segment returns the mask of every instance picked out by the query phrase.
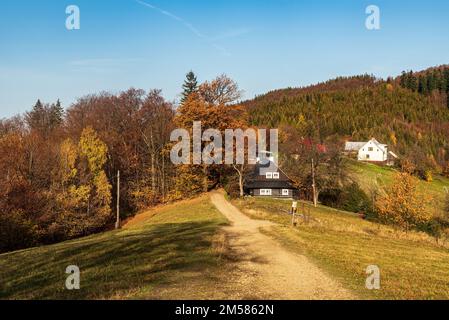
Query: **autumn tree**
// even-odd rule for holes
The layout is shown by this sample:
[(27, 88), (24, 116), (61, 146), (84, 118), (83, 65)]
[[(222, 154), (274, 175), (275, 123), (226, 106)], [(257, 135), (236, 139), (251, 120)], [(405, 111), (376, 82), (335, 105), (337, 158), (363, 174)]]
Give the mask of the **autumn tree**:
[(300, 116), (295, 126), (289, 125), (285, 125), (281, 126), (280, 135), (280, 151), (281, 153), (280, 162), (284, 172), (294, 181), (296, 186), (304, 196), (312, 201), (317, 205), (322, 192), (326, 192), (330, 190), (341, 189), (344, 185), (347, 179), (347, 175), (341, 154), (341, 145), (337, 139), (329, 138), (320, 142), (320, 130), (302, 116)]
[(105, 165), (107, 161), (108, 151), (106, 144), (100, 140), (97, 133), (91, 127), (87, 127), (82, 133), (78, 146), (69, 139), (65, 140), (61, 145), (60, 150), (60, 182), (58, 185), (61, 189), (57, 198), (59, 206), (59, 213), (56, 218), (50, 229), (53, 233), (62, 234), (71, 237), (86, 235), (104, 226), (111, 219), (111, 186), (104, 170)]
[(93, 127), (100, 138), (108, 147), (109, 157), (105, 168), (107, 175), (113, 186), (113, 198), (115, 198), (116, 184), (114, 177), (119, 169), (121, 176), (121, 190), (120, 205), (123, 211), (132, 212), (157, 204), (166, 198), (173, 183), (174, 171), (169, 160), (169, 154), (166, 149), (173, 126), (174, 109), (173, 104), (165, 100), (162, 96), (160, 90), (153, 90), (146, 92), (142, 90), (131, 89), (115, 95), (105, 93), (82, 98), (67, 110), (66, 123), (68, 134), (74, 140), (79, 139), (83, 129), (89, 126)]
[(174, 112), (172, 104), (165, 101), (159, 90), (152, 90), (146, 96), (138, 113), (138, 128), (141, 139), (139, 153), (142, 157), (141, 162), (147, 169), (142, 170), (139, 175), (131, 184), (133, 198), (136, 206), (141, 208), (153, 205), (160, 201), (166, 200), (170, 183), (172, 168), (167, 150), (167, 145), (169, 141), (171, 132), (174, 128), (173, 117), (174, 119)]
[(91, 191), (91, 197), (88, 202), (87, 211), (89, 215), (91, 207), (95, 207), (96, 214), (103, 218), (107, 218), (110, 213), (111, 195), (111, 187), (108, 181), (104, 168), (107, 161), (108, 149), (105, 143), (99, 139), (98, 135), (91, 127), (87, 127), (83, 132), (79, 144), (80, 154), (87, 162), (88, 173), (86, 179), (86, 185)]
[(379, 197), (377, 204), (378, 216), (382, 222), (396, 226), (407, 231), (421, 224), (429, 221), (432, 217), (431, 213), (428, 212), (426, 205), (431, 200), (417, 192), (418, 180), (407, 172), (398, 172), (395, 177), (392, 186), (386, 190), (385, 194)]
[(45, 206), (46, 196), (29, 181), (27, 172), (29, 165), (26, 149), (26, 142), (21, 132), (11, 132), (0, 136), (0, 171), (2, 174), (0, 176), (0, 253), (10, 250), (15, 250), (25, 248), (37, 244), (40, 239), (40, 228), (38, 222), (42, 215), (41, 211)]
[[(175, 118), (175, 123), (177, 127), (189, 130), (192, 138), (193, 123), (197, 121), (201, 123), (203, 130), (210, 129), (216, 129), (220, 131), (224, 137), (225, 129), (242, 128), (245, 121), (244, 111), (241, 106), (233, 104), (239, 98), (241, 94), (236, 83), (231, 79), (224, 75), (222, 75), (211, 81), (201, 84), (198, 91), (190, 95), (185, 102), (179, 108)], [(221, 164), (217, 165), (209, 165), (202, 163), (201, 165), (183, 166), (178, 166), (178, 180), (188, 181), (182, 176), (195, 176), (198, 178), (190, 179), (192, 186), (187, 189), (194, 189), (197, 181), (202, 180), (202, 191), (207, 192), (210, 187), (218, 184), (223, 173), (224, 168)], [(222, 150), (214, 150), (217, 152), (222, 152)], [(202, 176), (202, 179), (197, 176)]]
[(234, 103), (241, 98), (242, 94), (236, 82), (231, 79), (224, 74), (219, 76), (212, 81), (207, 81), (199, 86), (199, 92), (204, 101), (211, 105), (219, 106), (223, 106), (228, 105)]

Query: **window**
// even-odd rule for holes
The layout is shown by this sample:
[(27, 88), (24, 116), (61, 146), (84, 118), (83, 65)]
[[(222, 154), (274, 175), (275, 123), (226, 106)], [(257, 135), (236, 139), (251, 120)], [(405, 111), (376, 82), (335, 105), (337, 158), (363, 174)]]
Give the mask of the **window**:
[(273, 172), (273, 179), (279, 179), (280, 177), (280, 176), (279, 172), (275, 172), (274, 174)]
[(374, 151), (373, 147), (369, 147), (368, 150), (370, 152)]
[(266, 179), (273, 179), (273, 173), (271, 172), (267, 172), (266, 175)]
[(366, 156), (366, 159), (370, 159), (370, 155), (368, 153)]
[(272, 190), (270, 189), (261, 189), (260, 191), (260, 195), (263, 196), (271, 196), (272, 194)]
[(282, 196), (289, 196), (289, 189), (282, 189)]

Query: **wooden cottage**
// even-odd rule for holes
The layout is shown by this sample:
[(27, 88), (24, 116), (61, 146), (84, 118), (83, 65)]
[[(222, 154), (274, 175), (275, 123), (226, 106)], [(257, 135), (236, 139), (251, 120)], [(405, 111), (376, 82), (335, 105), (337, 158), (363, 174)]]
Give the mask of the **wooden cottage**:
[(289, 199), (298, 197), (298, 191), (294, 186), (293, 181), (272, 162), (269, 162), (263, 166), (261, 163), (256, 164), (250, 174), (247, 176), (245, 186), (244, 186), (246, 194), (255, 197), (261, 197), (284, 198)]

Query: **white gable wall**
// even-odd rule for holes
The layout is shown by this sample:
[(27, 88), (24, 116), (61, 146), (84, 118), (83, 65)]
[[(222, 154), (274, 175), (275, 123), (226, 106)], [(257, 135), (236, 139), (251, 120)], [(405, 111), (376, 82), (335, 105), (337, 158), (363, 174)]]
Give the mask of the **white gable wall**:
[(371, 140), (359, 150), (358, 156), (358, 160), (361, 161), (365, 161), (382, 162), (387, 161), (388, 157), (388, 153), (387, 149), (382, 147), (377, 144), (372, 140)]

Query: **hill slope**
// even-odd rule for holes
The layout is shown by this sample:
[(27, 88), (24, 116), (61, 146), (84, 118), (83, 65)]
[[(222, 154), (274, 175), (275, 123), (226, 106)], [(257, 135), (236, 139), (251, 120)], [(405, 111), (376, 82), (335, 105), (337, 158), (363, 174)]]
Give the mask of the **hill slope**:
[[(220, 231), (228, 222), (210, 202), (207, 195), (196, 199), (157, 209), (138, 216), (126, 225), (125, 229), (106, 233), (50, 246), (36, 248), (0, 255), (1, 299), (220, 299), (258, 297), (251, 282), (256, 278), (256, 274), (243, 272), (244, 278), (235, 278), (235, 272), (242, 273), (242, 266), (253, 262), (260, 268), (269, 268), (267, 262), (257, 258), (257, 250), (243, 257), (229, 255), (227, 240)], [(263, 228), (264, 232), (284, 245), (287, 252), (298, 254), (300, 259), (309, 258), (335, 280), (362, 298), (419, 299), (449, 298), (449, 246), (437, 246), (431, 237), (424, 234), (412, 232), (407, 234), (360, 219), (355, 215), (321, 206), (316, 209), (305, 203), (303, 208), (310, 209), (313, 218), (309, 224), (300, 223), (297, 228), (291, 227), (291, 217), (283, 212), (290, 207), (290, 202), (270, 199), (238, 200), (234, 203), (251, 217), (276, 222), (271, 228)], [(382, 289), (377, 292), (365, 289), (366, 267), (373, 264), (378, 265), (381, 270)], [(81, 290), (69, 291), (64, 288), (66, 277), (65, 270), (68, 265), (78, 265), (81, 271)], [(243, 250), (247, 247), (241, 243), (233, 243)], [(239, 238), (237, 234), (233, 234), (233, 239)], [(322, 287), (312, 288), (321, 291)]]
[[(205, 197), (204, 197), (159, 209), (139, 216), (124, 229), (67, 242), (0, 255), (0, 299), (128, 299), (132, 298), (159, 299), (191, 299), (224, 298), (227, 290), (212, 292), (207, 289), (221, 282), (228, 272), (221, 265), (221, 249), (223, 245), (218, 230), (228, 222)], [(81, 290), (70, 291), (65, 289), (66, 269), (70, 265), (77, 265), (81, 272)]]
[(297, 129), (304, 135), (316, 138), (324, 142), (331, 137), (336, 137), (342, 141), (349, 139), (364, 141), (374, 137), (383, 142), (390, 145), (392, 149), (402, 156), (410, 155), (418, 159), (417, 162), (435, 166), (437, 162), (442, 167), (446, 166), (449, 159), (449, 110), (446, 105), (432, 98), (404, 88), (394, 82), (389, 83), (366, 76), (341, 78), (307, 88), (277, 90), (244, 103), (249, 111), (251, 121), (254, 126), (279, 127), (288, 126)]
[[(378, 190), (378, 188), (384, 188), (390, 186), (397, 171), (392, 168), (379, 166), (373, 164), (365, 163), (350, 160), (346, 163), (349, 170), (351, 178), (357, 182), (365, 192), (366, 194), (370, 195), (373, 190)], [(449, 191), (449, 179), (441, 176), (434, 176), (432, 182), (420, 180), (418, 186), (418, 192), (425, 194), (431, 197), (431, 201), (428, 210), (433, 213), (434, 216), (441, 216), (446, 214), (446, 203), (447, 191)]]

